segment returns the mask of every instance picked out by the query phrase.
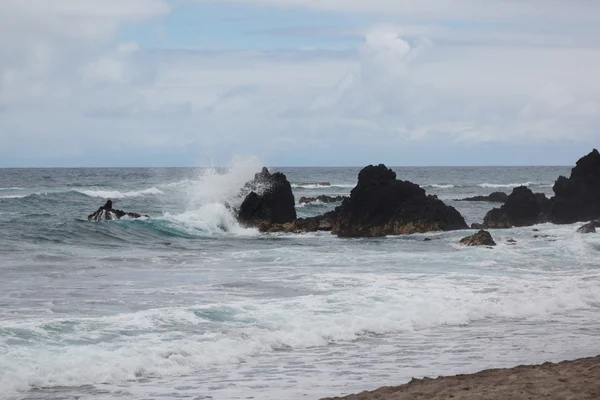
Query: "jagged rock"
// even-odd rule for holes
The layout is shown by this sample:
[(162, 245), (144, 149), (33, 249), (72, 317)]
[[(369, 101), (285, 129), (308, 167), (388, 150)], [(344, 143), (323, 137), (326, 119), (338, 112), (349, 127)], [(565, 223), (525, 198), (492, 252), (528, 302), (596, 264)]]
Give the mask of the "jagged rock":
[(301, 197), (299, 201), (300, 204), (319, 202), (328, 204), (331, 203), (339, 202), (343, 201), (346, 197), (347, 196), (335, 196), (319, 195), (321, 196), (313, 197)]
[(552, 200), (549, 216), (550, 221), (557, 224), (566, 224), (581, 221), (587, 221), (600, 218), (600, 153), (595, 148), (593, 151), (580, 159), (572, 170), (570, 178), (560, 176), (555, 183), (553, 188), (555, 195)]
[(484, 230), (480, 230), (480, 231), (473, 235), (464, 238), (460, 240), (460, 243), (469, 246), (495, 246), (496, 244), (492, 237), (490, 233)]
[(115, 220), (120, 219), (126, 216), (131, 218), (135, 218), (148, 217), (147, 215), (142, 215), (137, 213), (129, 212), (125, 212), (121, 210), (113, 209), (111, 200), (107, 200), (104, 206), (102, 206), (95, 212), (87, 216), (88, 221), (94, 221), (96, 222), (104, 220)]
[(295, 202), (291, 186), (285, 175), (281, 173), (277, 173), (271, 174), (265, 167), (261, 172), (256, 174), (254, 180), (246, 184), (245, 189), (251, 191), (245, 198), (240, 207), (238, 214), (238, 220), (242, 223), (249, 226), (261, 226), (267, 224), (283, 224), (293, 222), (296, 218)]
[(552, 203), (552, 199), (548, 199), (544, 193), (534, 193), (534, 195), (540, 206), (539, 222), (548, 222), (549, 220), (549, 215)]
[(590, 233), (596, 233), (596, 228), (600, 227), (600, 220), (596, 220), (586, 224), (577, 229), (577, 233), (585, 234)]
[(468, 228), (464, 219), (456, 209), (446, 205), (440, 200), (432, 196), (427, 196), (424, 190), (417, 185), (407, 181), (397, 180), (395, 172), (381, 164), (377, 166), (370, 165), (361, 170), (358, 177), (358, 184), (351, 192), (351, 196), (343, 201), (342, 205), (336, 208), (336, 217), (332, 222), (332, 232), (341, 237), (377, 237), (382, 236)]
[(508, 199), (502, 207), (493, 209), (486, 214), (483, 225), (487, 228), (504, 228), (528, 226), (542, 222), (543, 211), (543, 207), (547, 207), (547, 203), (548, 199), (542, 194), (534, 194), (528, 187), (521, 186), (514, 189), (512, 193), (508, 196)]
[(508, 198), (508, 194), (507, 194), (503, 192), (494, 192), (487, 196), (476, 196), (462, 199), (458, 199), (455, 201), (471, 201), (492, 202), (504, 203), (506, 202)]

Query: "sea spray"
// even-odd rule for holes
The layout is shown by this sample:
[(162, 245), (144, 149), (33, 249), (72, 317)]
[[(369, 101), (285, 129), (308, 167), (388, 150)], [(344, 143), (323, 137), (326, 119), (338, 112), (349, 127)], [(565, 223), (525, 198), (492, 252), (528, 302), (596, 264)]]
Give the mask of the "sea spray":
[(186, 210), (182, 213), (177, 214), (165, 213), (164, 218), (183, 225), (188, 228), (210, 234), (221, 233), (225, 232), (243, 235), (252, 235), (258, 232), (254, 229), (247, 229), (240, 226), (236, 220), (234, 210), (243, 202), (242, 189), (245, 184), (253, 179), (255, 174), (262, 168), (262, 162), (256, 157), (235, 157), (224, 171), (213, 168), (202, 169), (198, 171), (198, 177), (182, 187), (182, 194), (187, 200)]

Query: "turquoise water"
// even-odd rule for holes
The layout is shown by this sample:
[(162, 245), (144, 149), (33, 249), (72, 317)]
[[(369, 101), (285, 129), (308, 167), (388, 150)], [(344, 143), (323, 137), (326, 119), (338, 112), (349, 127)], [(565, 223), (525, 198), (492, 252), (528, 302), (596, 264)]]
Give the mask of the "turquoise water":
[[(218, 399), (312, 399), (406, 382), (412, 377), (475, 371), (487, 368), (600, 354), (599, 328), (600, 294), (600, 264), (596, 261), (600, 247), (598, 236), (573, 234), (578, 225), (556, 226), (548, 225), (491, 232), (499, 244), (495, 249), (464, 248), (456, 243), (467, 231), (368, 239), (339, 239), (326, 233), (300, 235), (262, 234), (239, 226), (224, 203), (235, 203), (239, 188), (261, 167), (250, 158), (223, 170), (189, 169), (0, 169), (0, 398), (21, 399), (157, 399), (161, 398)], [(460, 210), (469, 223), (480, 222), (492, 204), (456, 202), (452, 199), (504, 190), (524, 183), (549, 195), (554, 178), (570, 171), (564, 167), (395, 168), (399, 178), (411, 180)], [(349, 194), (360, 168), (284, 168), (297, 197), (324, 194)], [(116, 208), (148, 214), (151, 218), (92, 223), (85, 218), (111, 197)], [(301, 217), (331, 210), (335, 205), (312, 204), (296, 208)], [(518, 241), (515, 247), (507, 243), (509, 237)]]

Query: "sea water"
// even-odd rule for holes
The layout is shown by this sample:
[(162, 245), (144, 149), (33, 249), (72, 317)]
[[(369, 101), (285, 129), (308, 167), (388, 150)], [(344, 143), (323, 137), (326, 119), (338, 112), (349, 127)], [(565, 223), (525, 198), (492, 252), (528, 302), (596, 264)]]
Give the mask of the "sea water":
[[(440, 232), (371, 239), (341, 239), (326, 233), (294, 234), (263, 234), (239, 225), (227, 205), (235, 205), (240, 188), (261, 168), (257, 159), (241, 159), (222, 169), (0, 169), (0, 399), (314, 399), (402, 383), (415, 377), (474, 372), (480, 369), (576, 358), (600, 354), (600, 236), (575, 234), (578, 225), (550, 225), (490, 231), (499, 245), (493, 249), (463, 247), (457, 242), (470, 231)], [(468, 223), (479, 222), (494, 203), (459, 202), (455, 199), (510, 190), (520, 184), (551, 196), (554, 179), (570, 172), (568, 167), (504, 167), (414, 168), (394, 168), (400, 179), (411, 180), (463, 213)], [(287, 174), (297, 201), (301, 196), (348, 195), (357, 180), (358, 168), (270, 168)], [(115, 208), (147, 214), (149, 218), (94, 223), (85, 218), (110, 198)], [(298, 216), (318, 215), (340, 204), (297, 204)]]

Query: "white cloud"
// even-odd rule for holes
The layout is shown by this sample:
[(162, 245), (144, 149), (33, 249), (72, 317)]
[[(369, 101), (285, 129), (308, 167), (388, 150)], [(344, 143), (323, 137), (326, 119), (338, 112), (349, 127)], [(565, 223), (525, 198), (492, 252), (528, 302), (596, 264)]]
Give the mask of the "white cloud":
[[(595, 0), (525, 0), (521, 1), (507, 0), (492, 0), (488, 1), (474, 0), (374, 0), (367, 1), (353, 0), (223, 0), (224, 3), (235, 4), (243, 4), (268, 5), (282, 7), (300, 7), (344, 13), (369, 13), (382, 14), (386, 16), (396, 16), (438, 19), (456, 19), (477, 18), (481, 20), (490, 20), (506, 19), (512, 21), (546, 20), (550, 18), (557, 18), (562, 20), (595, 22), (596, 17), (593, 13), (599, 10), (600, 5)], [(209, 0), (195, 0), (200, 3), (211, 1)]]
[[(600, 30), (587, 25), (596, 3), (576, 0), (568, 3), (543, 0), (485, 2), (469, 0), (376, 1), (246, 0), (250, 3), (298, 6), (344, 12), (370, 12), (386, 23), (367, 26), (359, 30), (364, 37), (350, 50), (304, 49), (224, 51), (145, 49), (133, 41), (122, 42), (116, 33), (123, 24), (160, 18), (170, 11), (165, 0), (71, 0), (37, 1), (5, 0), (0, 7), (0, 61), (0, 156), (16, 155), (69, 157), (104, 152), (194, 148), (222, 153), (225, 160), (240, 149), (274, 159), (294, 146), (297, 152), (318, 149), (331, 152), (342, 144), (360, 154), (365, 145), (375, 143), (383, 148), (500, 143), (593, 140), (600, 122), (600, 82), (594, 78), (600, 65), (600, 54), (591, 41)], [(482, 18), (496, 23), (452, 25), (434, 20), (444, 16), (448, 18)], [(578, 27), (562, 35), (559, 30), (578, 22)], [(519, 23), (534, 13), (530, 26)], [(503, 28), (499, 20), (515, 22)], [(410, 16), (422, 18), (405, 23)], [(537, 28), (553, 26), (548, 32)]]

